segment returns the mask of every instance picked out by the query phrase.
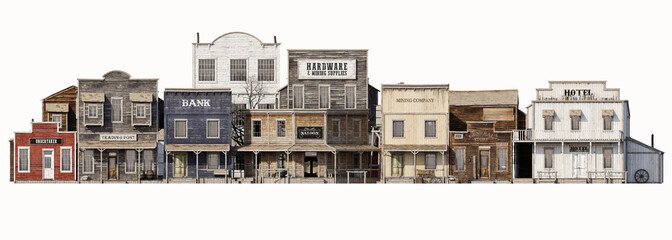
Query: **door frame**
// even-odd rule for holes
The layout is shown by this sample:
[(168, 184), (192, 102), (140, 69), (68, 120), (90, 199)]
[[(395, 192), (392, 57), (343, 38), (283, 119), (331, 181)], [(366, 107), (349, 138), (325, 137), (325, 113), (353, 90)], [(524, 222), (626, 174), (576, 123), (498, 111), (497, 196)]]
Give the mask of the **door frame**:
[[(479, 148), (478, 151), (478, 157), (477, 162), (478, 166), (477, 171), (477, 179), (489, 179), (491, 178), (491, 174), (490, 170), (491, 166), (490, 160), (491, 162), (491, 148), (486, 149), (484, 148)], [(482, 165), (483, 161), (482, 156), (484, 155), (480, 154), (483, 152), (487, 152), (487, 158), (488, 158), (486, 162), (487, 163), (487, 167), (485, 168), (487, 173), (487, 177), (482, 176), (482, 171), (483, 167)]]
[[(43, 149), (42, 150), (42, 179), (46, 179), (53, 180), (55, 179), (55, 165), (54, 161), (55, 157), (55, 152), (53, 148), (45, 148)], [(45, 151), (51, 151), (51, 178), (46, 178), (45, 173)]]
[[(108, 156), (107, 160), (108, 164), (108, 180), (118, 180), (119, 178), (119, 173), (118, 169), (119, 163), (119, 152), (115, 150), (110, 150), (112, 151), (108, 151)], [(111, 154), (114, 154), (115, 164), (115, 179), (110, 178), (109, 172), (110, 168), (110, 162)]]
[[(390, 161), (391, 159), (390, 166), (391, 170), (390, 172), (390, 176), (393, 177), (404, 177), (405, 159), (405, 153), (394, 153), (390, 155)], [(399, 156), (401, 157), (399, 162), (400, 168), (400, 172), (399, 176), (395, 176), (394, 173), (395, 165), (394, 163), (395, 159), (395, 155)]]
[[(588, 154), (589, 155), (588, 153), (584, 152), (573, 152), (575, 153), (571, 153), (572, 163), (572, 178), (587, 178)], [(577, 162), (578, 162), (582, 161), (581, 155), (582, 157), (583, 155), (583, 168), (576, 168), (575, 165), (575, 157), (577, 158)], [(574, 171), (577, 169), (582, 169), (583, 174), (580, 173), (582, 172), (578, 172), (577, 176), (574, 176)]]

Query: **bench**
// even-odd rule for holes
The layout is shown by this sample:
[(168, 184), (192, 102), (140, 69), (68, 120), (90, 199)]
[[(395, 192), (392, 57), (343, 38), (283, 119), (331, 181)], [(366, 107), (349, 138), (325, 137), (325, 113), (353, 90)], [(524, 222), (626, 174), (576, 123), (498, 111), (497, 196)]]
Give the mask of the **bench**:
[(213, 175), (216, 176), (228, 176), (229, 174), (229, 173), (228, 169), (214, 169), (213, 171)]

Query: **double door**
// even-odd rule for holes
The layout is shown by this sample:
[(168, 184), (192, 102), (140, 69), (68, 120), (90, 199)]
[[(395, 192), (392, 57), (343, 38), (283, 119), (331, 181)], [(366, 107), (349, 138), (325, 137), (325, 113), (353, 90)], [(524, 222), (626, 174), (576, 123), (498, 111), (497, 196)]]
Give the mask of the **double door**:
[(575, 178), (585, 178), (587, 177), (586, 173), (587, 157), (588, 153), (573, 153), (572, 156), (572, 177)]
[(489, 179), (490, 172), (489, 168), (490, 158), (490, 151), (488, 150), (479, 150), (478, 152), (478, 156), (474, 156), (473, 160), (474, 178), (475, 179)]
[(305, 157), (304, 162), (304, 177), (316, 177), (318, 176), (317, 172), (318, 170), (317, 157)]

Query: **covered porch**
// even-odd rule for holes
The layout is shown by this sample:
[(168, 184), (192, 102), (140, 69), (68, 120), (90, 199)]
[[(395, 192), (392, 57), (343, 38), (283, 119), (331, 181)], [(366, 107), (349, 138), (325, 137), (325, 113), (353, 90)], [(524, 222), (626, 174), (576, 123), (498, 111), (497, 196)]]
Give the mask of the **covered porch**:
[(98, 181), (102, 183), (107, 182), (138, 183), (142, 180), (155, 180), (157, 171), (156, 153), (157, 143), (153, 142), (97, 142), (80, 141), (78, 147), (79, 151), (79, 163), (77, 167), (80, 173), (78, 181)]
[(381, 182), (386, 183), (447, 183), (450, 177), (448, 173), (449, 166), (446, 154), (448, 149), (446, 145), (388, 145), (383, 145), (382, 153), (383, 157), (382, 167), (383, 171)]
[(230, 150), (230, 145), (226, 144), (168, 144), (165, 146), (166, 158), (165, 170), (167, 183), (230, 183), (229, 159), (228, 154)]

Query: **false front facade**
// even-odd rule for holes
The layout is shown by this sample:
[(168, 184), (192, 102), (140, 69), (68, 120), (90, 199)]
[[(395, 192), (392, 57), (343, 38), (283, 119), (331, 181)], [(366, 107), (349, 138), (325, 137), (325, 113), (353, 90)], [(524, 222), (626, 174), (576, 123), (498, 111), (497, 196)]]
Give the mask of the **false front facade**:
[(62, 180), (72, 181), (76, 180), (76, 173), (75, 168), (76, 160), (75, 156), (76, 148), (75, 149), (76, 137), (75, 132), (67, 132), (59, 130), (60, 124), (55, 122), (45, 122), (41, 123), (31, 123), (32, 131), (28, 132), (16, 132), (14, 140), (14, 162), (12, 171), (14, 172), (14, 181), (46, 180), (51, 181), (57, 181)]

